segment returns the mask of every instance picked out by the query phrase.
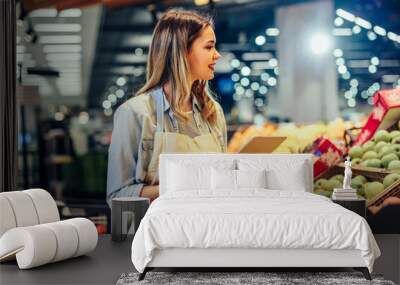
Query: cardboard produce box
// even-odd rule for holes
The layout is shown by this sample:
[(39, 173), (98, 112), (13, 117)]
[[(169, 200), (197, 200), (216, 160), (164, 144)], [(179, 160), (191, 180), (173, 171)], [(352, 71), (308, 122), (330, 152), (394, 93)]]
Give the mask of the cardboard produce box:
[(243, 147), (239, 149), (238, 153), (271, 153), (276, 149), (277, 149), (282, 142), (285, 141), (286, 137), (280, 137), (260, 136), (256, 136), (258, 137), (254, 137), (247, 142)]
[(314, 163), (313, 170), (314, 178), (320, 175), (341, 161), (343, 156), (343, 151), (331, 141), (328, 138), (321, 137), (314, 141), (311, 151), (315, 158)]

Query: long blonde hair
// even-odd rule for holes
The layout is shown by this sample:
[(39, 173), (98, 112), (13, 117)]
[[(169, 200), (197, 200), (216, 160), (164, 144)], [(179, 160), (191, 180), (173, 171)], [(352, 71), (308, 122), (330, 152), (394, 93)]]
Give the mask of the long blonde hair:
[(182, 104), (186, 99), (193, 94), (200, 104), (202, 117), (214, 125), (217, 118), (215, 101), (208, 87), (208, 81), (196, 80), (190, 87), (189, 77), (190, 71), (187, 56), (193, 42), (200, 34), (203, 29), (209, 26), (213, 27), (213, 22), (211, 18), (199, 15), (198, 13), (191, 11), (168, 10), (161, 18), (158, 22), (153, 33), (147, 64), (147, 76), (145, 85), (135, 95), (142, 95), (155, 88), (169, 82), (171, 87), (171, 96), (169, 99), (170, 106), (176, 118), (188, 122), (188, 116), (181, 109)]

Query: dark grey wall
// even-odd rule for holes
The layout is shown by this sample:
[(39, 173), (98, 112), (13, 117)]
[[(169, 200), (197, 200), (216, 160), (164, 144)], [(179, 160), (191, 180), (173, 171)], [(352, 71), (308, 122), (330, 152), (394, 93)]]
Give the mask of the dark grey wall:
[(16, 101), (16, 13), (14, 0), (0, 0), (0, 192), (16, 190), (17, 174), (17, 137), (18, 131)]

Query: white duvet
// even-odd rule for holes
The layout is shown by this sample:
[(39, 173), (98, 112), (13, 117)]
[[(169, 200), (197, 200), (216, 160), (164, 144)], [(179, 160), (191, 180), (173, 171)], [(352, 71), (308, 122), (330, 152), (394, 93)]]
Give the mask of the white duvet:
[(152, 258), (155, 249), (176, 248), (272, 248), (277, 249), (286, 248), (293, 249), (297, 248), (306, 249), (359, 249), (367, 267), (371, 273), (374, 261), (380, 255), (380, 251), (365, 219), (354, 213), (332, 202), (328, 198), (306, 192), (269, 190), (263, 189), (242, 190), (230, 192), (209, 193), (190, 191), (166, 193), (153, 202), (142, 221), (134, 238), (132, 246), (132, 261), (136, 269), (141, 273)]

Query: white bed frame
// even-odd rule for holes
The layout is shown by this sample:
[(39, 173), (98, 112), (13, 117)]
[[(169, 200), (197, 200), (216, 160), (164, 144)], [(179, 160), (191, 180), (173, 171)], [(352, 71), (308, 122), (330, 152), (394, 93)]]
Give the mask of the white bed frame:
[[(228, 248), (224, 249), (218, 248), (201, 249), (187, 248), (171, 248), (169, 249), (155, 250), (153, 257), (143, 272), (139, 276), (139, 280), (143, 279), (147, 272), (155, 268), (182, 268), (193, 267), (216, 268), (220, 267), (227, 268), (236, 268), (241, 271), (245, 268), (267, 268), (314, 267), (323, 268), (342, 267), (351, 267), (362, 272), (367, 280), (371, 280), (370, 274), (365, 262), (362, 258), (360, 250), (341, 250), (319, 249), (268, 249)], [(160, 194), (166, 190), (162, 188), (162, 181), (166, 181), (167, 177), (164, 165), (167, 159), (181, 159), (200, 160), (203, 154), (162, 154), (160, 157)], [(290, 156), (307, 161), (306, 173), (309, 177), (306, 189), (312, 191), (313, 183), (312, 176), (313, 162), (312, 155), (308, 154), (293, 154)], [(208, 162), (222, 157), (227, 158), (233, 155), (225, 154), (215, 154), (215, 156), (208, 158)], [(267, 154), (234, 154), (238, 158), (255, 155), (259, 157), (265, 156)], [(284, 154), (269, 155), (270, 158), (274, 156), (284, 156)]]
[(359, 250), (338, 250), (316, 249), (239, 249), (235, 248), (219, 249), (212, 248), (208, 249), (178, 248), (170, 248), (172, 249), (155, 250), (153, 258), (146, 268), (144, 272), (140, 274), (139, 280), (142, 280), (147, 272), (155, 268), (186, 268), (190, 267), (217, 268), (221, 267), (226, 268), (236, 268), (241, 271), (245, 271), (245, 268), (281, 268), (312, 267), (324, 268), (350, 267), (362, 272), (367, 281), (372, 279)]

